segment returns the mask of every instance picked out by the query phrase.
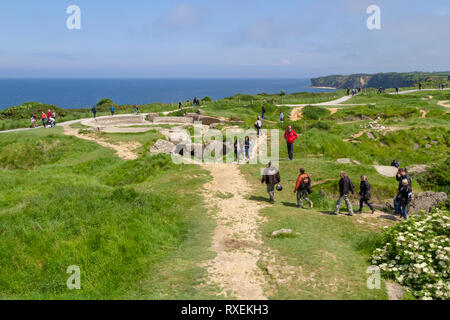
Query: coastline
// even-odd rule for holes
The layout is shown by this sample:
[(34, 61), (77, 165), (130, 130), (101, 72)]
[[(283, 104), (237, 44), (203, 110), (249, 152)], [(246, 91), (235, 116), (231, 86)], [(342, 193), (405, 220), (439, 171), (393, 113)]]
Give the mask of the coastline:
[(338, 90), (338, 88), (331, 87), (321, 86), (311, 86), (308, 88), (319, 89), (325, 89), (334, 90)]

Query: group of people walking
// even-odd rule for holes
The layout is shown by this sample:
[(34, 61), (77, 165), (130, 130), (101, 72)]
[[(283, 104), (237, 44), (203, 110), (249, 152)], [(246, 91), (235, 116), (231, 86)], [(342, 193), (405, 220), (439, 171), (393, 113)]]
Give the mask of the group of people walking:
[[(49, 109), (47, 112), (43, 111), (41, 113), (41, 120), (44, 128), (48, 128), (48, 127), (52, 128), (55, 127), (56, 123), (56, 115), (54, 111), (53, 112)], [(37, 118), (36, 114), (32, 114), (30, 119), (32, 128), (36, 128), (37, 126)]]
[[(394, 203), (395, 213), (405, 220), (407, 220), (407, 208), (412, 198), (411, 179), (404, 169), (399, 169), (396, 179), (399, 183), (397, 196), (394, 199)], [(344, 200), (346, 202), (349, 217), (354, 215), (353, 207), (350, 198), (350, 193), (354, 194), (356, 187), (345, 171), (341, 171), (339, 183), (339, 196), (333, 214), (339, 216), (341, 204)], [(300, 172), (293, 192), (297, 195), (297, 207), (302, 209), (304, 200), (309, 204), (310, 208), (313, 208), (313, 202), (309, 199), (308, 195), (313, 193), (310, 175), (306, 173), (305, 168), (299, 168)], [(280, 171), (270, 161), (262, 176), (261, 183), (267, 185), (267, 191), (269, 195), (269, 203), (275, 203), (275, 189), (282, 191)], [(359, 197), (359, 209), (357, 213), (361, 214), (365, 203), (371, 211), (371, 215), (375, 213), (375, 209), (370, 202), (371, 198), (371, 187), (366, 175), (360, 176)]]

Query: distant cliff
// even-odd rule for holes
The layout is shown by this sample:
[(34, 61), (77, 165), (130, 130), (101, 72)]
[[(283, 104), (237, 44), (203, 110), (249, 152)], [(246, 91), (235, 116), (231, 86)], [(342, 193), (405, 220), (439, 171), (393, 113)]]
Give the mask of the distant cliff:
[(421, 81), (423, 82), (431, 80), (434, 81), (446, 81), (450, 72), (435, 72), (431, 73), (417, 72), (412, 72), (410, 73), (379, 73), (371, 75), (369, 74), (335, 75), (315, 78), (311, 79), (312, 86), (317, 87), (332, 87), (340, 89), (349, 88), (357, 88), (361, 87), (376, 88), (382, 87), (384, 88), (407, 87), (415, 86), (414, 84)]

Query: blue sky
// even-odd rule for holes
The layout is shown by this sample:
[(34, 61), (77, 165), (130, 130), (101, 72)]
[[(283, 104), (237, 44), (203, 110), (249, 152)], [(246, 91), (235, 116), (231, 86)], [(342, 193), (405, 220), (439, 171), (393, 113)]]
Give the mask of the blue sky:
[[(403, 71), (450, 71), (450, 1), (446, 0), (277, 0), (195, 0), (189, 1), (167, 0), (132, 0), (128, 1), (86, 0), (44, 0), (40, 1), (18, 0), (3, 0), (0, 4), (0, 77), (278, 77), (299, 78), (339, 73)], [(371, 31), (366, 28), (366, 8), (371, 4), (380, 5), (382, 30)], [(81, 30), (66, 29), (67, 7), (74, 4), (81, 8)]]

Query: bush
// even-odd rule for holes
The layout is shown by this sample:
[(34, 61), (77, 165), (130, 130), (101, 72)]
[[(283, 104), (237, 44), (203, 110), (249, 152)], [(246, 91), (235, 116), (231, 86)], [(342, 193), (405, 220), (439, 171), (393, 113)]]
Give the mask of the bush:
[(207, 96), (202, 99), (200, 100), (203, 102), (210, 102), (213, 100), (208, 96)]
[(97, 103), (97, 106), (101, 106), (107, 104), (113, 104), (115, 103), (111, 100), (106, 98), (101, 100)]
[(322, 107), (312, 106), (307, 106), (302, 110), (303, 116), (304, 118), (308, 120), (319, 120), (324, 118), (330, 115), (332, 113), (327, 109)]
[(426, 174), (419, 175), (417, 179), (422, 188), (426, 190), (431, 190), (440, 192), (440, 191), (448, 193), (450, 192), (450, 178), (448, 173), (450, 172), (450, 156), (443, 163), (437, 164), (431, 167)]
[(395, 280), (409, 289), (415, 297), (426, 300), (435, 299), (450, 299), (450, 291), (449, 275), (450, 267), (450, 215), (448, 211), (437, 211), (431, 214), (415, 216), (409, 220), (387, 229), (384, 235), (384, 245), (373, 252), (372, 257), (372, 263), (379, 266), (384, 275)]

